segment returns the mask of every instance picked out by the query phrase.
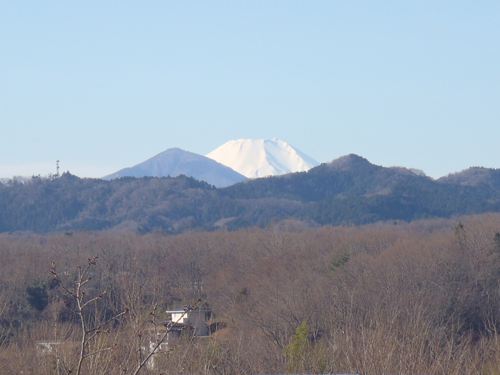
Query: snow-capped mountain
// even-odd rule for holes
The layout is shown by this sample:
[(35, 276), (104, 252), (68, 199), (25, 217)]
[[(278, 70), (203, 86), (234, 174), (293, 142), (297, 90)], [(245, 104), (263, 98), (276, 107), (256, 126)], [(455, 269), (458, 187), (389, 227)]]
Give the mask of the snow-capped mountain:
[(249, 178), (254, 178), (285, 174), (295, 172), (306, 171), (315, 166), (320, 165), (317, 161), (283, 141), (275, 138), (270, 140), (259, 140), (247, 139), (233, 140), (226, 143), (213, 151), (206, 156), (232, 169)]
[(217, 187), (225, 187), (247, 179), (243, 175), (207, 157), (177, 148), (171, 148), (135, 166), (123, 169), (119, 171), (102, 178), (108, 180), (128, 176), (140, 178), (144, 176), (163, 177), (168, 176), (175, 177), (181, 174), (200, 180), (205, 181)]

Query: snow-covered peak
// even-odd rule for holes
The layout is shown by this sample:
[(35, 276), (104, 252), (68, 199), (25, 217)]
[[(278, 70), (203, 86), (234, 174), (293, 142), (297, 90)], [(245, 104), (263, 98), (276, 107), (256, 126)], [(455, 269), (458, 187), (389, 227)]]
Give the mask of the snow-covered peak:
[(210, 153), (206, 156), (220, 163), (229, 167), (243, 175), (249, 178), (254, 178), (291, 173), (293, 172), (306, 171), (313, 167), (318, 165), (319, 163), (307, 155), (294, 148), (287, 143), (277, 138), (269, 140), (259, 140), (247, 139), (233, 140), (226, 143)]

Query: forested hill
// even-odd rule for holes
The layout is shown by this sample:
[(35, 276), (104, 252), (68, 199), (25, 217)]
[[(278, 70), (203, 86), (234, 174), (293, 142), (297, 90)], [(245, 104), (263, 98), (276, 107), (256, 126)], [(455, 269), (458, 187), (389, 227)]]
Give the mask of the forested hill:
[(108, 181), (97, 179), (82, 179), (67, 173), (56, 179), (32, 178), (22, 182), (12, 180), (0, 186), (0, 232), (29, 230), (41, 233), (84, 229), (95, 230), (116, 228), (128, 231), (148, 232), (158, 230), (175, 233), (191, 230), (213, 230), (222, 226), (232, 229), (250, 226), (262, 226), (285, 219), (295, 219), (318, 225), (363, 224), (384, 220), (400, 220), (411, 221), (417, 219), (500, 211), (500, 170), (477, 167), (436, 180), (415, 173), (405, 168), (387, 168), (371, 164), (364, 158), (354, 155), (349, 155), (304, 172), (252, 180), (221, 189), (185, 176), (161, 178), (124, 178)]
[(405, 168), (397, 167), (387, 168), (371, 164), (364, 158), (351, 154), (328, 163), (323, 164), (306, 172), (262, 179), (234, 185), (221, 192), (232, 198), (246, 199), (285, 198), (299, 201), (305, 204), (295, 215), (302, 220), (312, 220), (322, 225), (329, 224), (337, 225), (343, 223), (364, 224), (381, 220), (402, 220), (409, 221), (417, 219), (489, 212), (498, 212), (500, 208), (500, 170), (481, 168), (473, 168), (436, 181), (426, 176), (419, 175)]
[(46, 179), (35, 177), (21, 183), (14, 180), (0, 186), (0, 232), (10, 231), (27, 230), (43, 233), (61, 230), (80, 229), (97, 230), (121, 226), (126, 230), (128, 225), (133, 231), (148, 226), (153, 217), (161, 217), (161, 222), (153, 223), (152, 227), (161, 226), (178, 226), (180, 231), (183, 218), (194, 216), (199, 212), (198, 207), (214, 197), (214, 186), (183, 176), (175, 178), (124, 178), (108, 181), (97, 179), (82, 179), (66, 173), (56, 179)]

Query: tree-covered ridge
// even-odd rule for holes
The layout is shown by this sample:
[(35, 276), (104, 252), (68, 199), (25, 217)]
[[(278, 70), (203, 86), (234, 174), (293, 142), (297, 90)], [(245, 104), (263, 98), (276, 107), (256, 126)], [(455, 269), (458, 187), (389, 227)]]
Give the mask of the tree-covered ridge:
[(389, 195), (393, 188), (402, 184), (419, 184), (423, 186), (428, 186), (434, 183), (429, 177), (419, 176), (404, 168), (385, 168), (371, 164), (367, 160), (356, 155), (349, 155), (330, 163), (325, 163), (308, 171), (281, 176), (268, 177), (242, 183), (223, 189), (226, 195), (241, 198), (262, 198), (267, 197), (296, 199), (305, 202), (318, 202), (326, 199), (367, 196), (376, 194)]
[(442, 177), (437, 181), (450, 184), (457, 184), (469, 186), (478, 186), (483, 185), (498, 190), (500, 189), (500, 170), (496, 169), (480, 167), (473, 167), (457, 173), (449, 174), (448, 176)]
[(430, 217), (449, 217), (457, 215), (500, 211), (500, 171), (490, 169), (486, 179), (492, 183), (483, 183), (472, 186), (459, 183), (436, 181), (428, 177), (418, 175), (405, 168), (385, 168), (371, 164), (367, 160), (356, 155), (348, 155), (333, 162), (324, 164), (305, 172), (276, 177), (270, 177), (242, 183), (223, 189), (223, 194), (236, 198), (250, 197), (254, 199), (271, 198), (285, 198), (299, 201), (304, 203), (295, 216), (303, 220), (312, 220), (322, 225), (329, 224), (337, 225), (345, 223), (364, 224), (384, 220), (401, 220), (410, 221)]
[(48, 232), (57, 230), (80, 229), (96, 230), (109, 228), (130, 220), (147, 226), (150, 216), (156, 212), (168, 212), (168, 217), (177, 220), (187, 215), (200, 216), (196, 202), (206, 195), (212, 194), (214, 188), (206, 183), (183, 176), (175, 178), (124, 178), (108, 181), (97, 179), (82, 179), (67, 173), (56, 179), (47, 179), (35, 177), (22, 183), (12, 180), (8, 183), (0, 186), (0, 231), (30, 230), (37, 232)]
[(383, 220), (401, 220), (408, 221), (432, 217), (444, 217), (500, 211), (500, 170), (481, 168), (474, 168), (437, 180), (414, 173), (406, 168), (377, 166), (356, 155), (349, 155), (304, 172), (245, 181), (222, 189), (216, 189), (207, 183), (183, 176), (160, 178), (147, 177), (137, 178), (128, 177), (107, 181), (96, 179), (81, 179), (67, 173), (56, 179), (32, 178), (23, 182), (12, 180), (0, 186), (0, 232), (27, 230), (42, 233), (68, 230), (120, 228), (127, 231), (149, 232), (159, 230), (171, 233), (178, 233), (188, 230), (213, 230), (222, 226), (232, 230), (252, 226), (266, 227), (269, 223), (292, 218), (316, 225), (365, 224)]

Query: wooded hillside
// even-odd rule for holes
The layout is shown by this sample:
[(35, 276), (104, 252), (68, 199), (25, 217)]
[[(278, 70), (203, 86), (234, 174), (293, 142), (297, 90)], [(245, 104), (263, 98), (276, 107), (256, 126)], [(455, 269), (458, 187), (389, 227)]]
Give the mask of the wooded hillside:
[(38, 233), (79, 230), (98, 230), (114, 228), (124, 231), (142, 233), (158, 231), (174, 234), (190, 231), (211, 231), (223, 228), (231, 230), (255, 226), (262, 227), (287, 219), (299, 220), (312, 227), (324, 225), (359, 225), (381, 221), (411, 221), (426, 218), (449, 218), (455, 215), (466, 215), (500, 211), (500, 170), (475, 168), (437, 180), (416, 174), (404, 168), (386, 168), (374, 165), (357, 155), (349, 155), (330, 163), (321, 165), (309, 171), (242, 182), (223, 189), (215, 189), (212, 185), (183, 176), (172, 178), (134, 178), (128, 177), (107, 181), (96, 179), (81, 179), (67, 173), (56, 179), (35, 177), (22, 181), (12, 180), (0, 185), (0, 232), (31, 231)]

